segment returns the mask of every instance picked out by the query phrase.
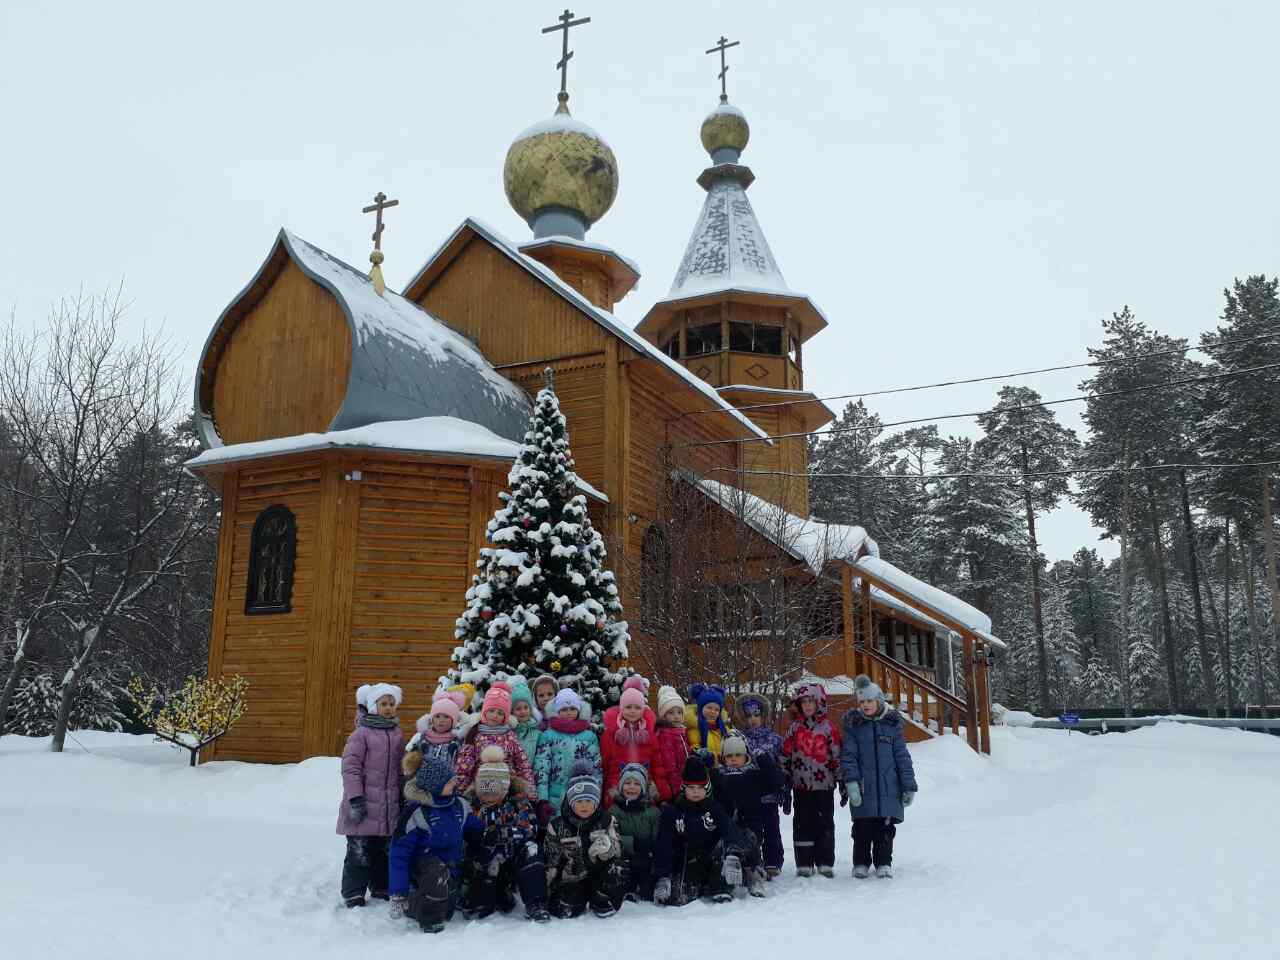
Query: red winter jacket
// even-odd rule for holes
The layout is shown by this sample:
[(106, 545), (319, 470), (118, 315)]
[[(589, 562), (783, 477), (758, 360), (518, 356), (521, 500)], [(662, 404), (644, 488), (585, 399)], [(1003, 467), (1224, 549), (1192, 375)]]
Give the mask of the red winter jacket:
[[(792, 790), (800, 791), (834, 790), (837, 786), (841, 747), (841, 736), (838, 727), (830, 722), (827, 716), (825, 691), (821, 685), (805, 683), (798, 686), (793, 693), (791, 706), (795, 717), (791, 723), (782, 745), (782, 763), (785, 780)], [(805, 696), (813, 697), (818, 705), (813, 717), (804, 718), (798, 701)]]
[(655, 731), (655, 714), (647, 708), (642, 717), (634, 727), (627, 725), (616, 708), (610, 708), (605, 714), (604, 726), (600, 733), (601, 760), (604, 776), (604, 792), (607, 806), (612, 789), (617, 786), (623, 767), (630, 763), (642, 763), (653, 780), (657, 747), (657, 737)]
[(673, 726), (660, 722), (656, 727), (656, 736), (655, 765), (653, 769), (653, 780), (659, 791), (661, 802), (669, 802), (679, 796), (682, 790), (684, 765), (689, 753), (686, 731), (683, 725)]

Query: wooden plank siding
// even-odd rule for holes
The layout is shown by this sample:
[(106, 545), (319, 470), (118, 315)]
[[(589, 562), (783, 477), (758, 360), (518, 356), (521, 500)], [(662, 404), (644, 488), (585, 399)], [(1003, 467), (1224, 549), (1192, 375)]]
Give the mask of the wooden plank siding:
[(485, 241), (473, 238), (417, 300), (420, 306), (472, 340), (489, 361), (497, 366), (537, 362), (554, 358), (602, 352), (611, 336), (598, 324)]
[(214, 373), (212, 412), (220, 437), (228, 444), (325, 431), (345, 396), (350, 371), (351, 335), (344, 312), (333, 296), (289, 261), (262, 298), (235, 326), (223, 348)]
[[(240, 674), (249, 680), (247, 710), (242, 720), (209, 751), (214, 759), (249, 759), (273, 762), (295, 761), (303, 755), (303, 722), (306, 709), (306, 675), (317, 586), (317, 540), (322, 523), (321, 510), (322, 465), (317, 457), (290, 463), (249, 467), (225, 477), (219, 561), (211, 643), (210, 673), (229, 675)], [(290, 613), (248, 616), (244, 613), (252, 529), (259, 512), (276, 503), (291, 509), (297, 524), (296, 551)]]
[(598, 354), (547, 363), (535, 362), (501, 371), (533, 397), (544, 384), (544, 368), (553, 368), (555, 387), (561, 410), (566, 418), (571, 450), (579, 476), (613, 498), (615, 494), (608, 483), (606, 460), (607, 377), (606, 354)]

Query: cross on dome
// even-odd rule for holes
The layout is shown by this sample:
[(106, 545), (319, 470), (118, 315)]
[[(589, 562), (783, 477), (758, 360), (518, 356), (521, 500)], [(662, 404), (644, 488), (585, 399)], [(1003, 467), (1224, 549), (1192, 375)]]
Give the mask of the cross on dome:
[(555, 66), (561, 73), (560, 90), (558, 96), (560, 103), (565, 104), (569, 97), (567, 90), (567, 66), (574, 53), (569, 50), (569, 31), (571, 27), (587, 24), (592, 21), (590, 17), (575, 19), (573, 12), (566, 8), (556, 24), (544, 28), (540, 31), (544, 34), (562, 30), (562, 56)]
[(706, 55), (719, 52), (721, 69), (718, 75), (722, 88), (720, 98), (721, 103), (728, 103), (726, 78), (729, 67), (727, 63), (725, 54), (727, 49), (740, 45), (741, 41), (728, 42), (726, 37), (722, 35), (716, 45), (705, 51)]

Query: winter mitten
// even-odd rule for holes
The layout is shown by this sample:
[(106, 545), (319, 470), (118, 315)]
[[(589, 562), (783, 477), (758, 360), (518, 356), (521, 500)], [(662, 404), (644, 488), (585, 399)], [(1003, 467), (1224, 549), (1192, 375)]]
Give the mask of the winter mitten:
[(588, 850), (589, 856), (597, 860), (603, 860), (608, 858), (611, 848), (611, 841), (606, 831), (602, 830), (597, 830), (590, 833), (591, 843)]
[(672, 891), (672, 885), (670, 877), (663, 877), (658, 880), (654, 887), (654, 899), (656, 903), (665, 904), (669, 901)]
[(788, 790), (783, 793), (782, 808), (782, 813), (785, 815), (790, 816), (792, 812), (792, 792)]
[(486, 871), (488, 876), (492, 878), (498, 877), (505, 858), (501, 853), (497, 853), (492, 858), (487, 865)]
[(393, 896), (390, 901), (389, 910), (389, 918), (394, 921), (403, 920), (406, 914), (407, 901), (407, 897), (399, 896)]
[(352, 797), (348, 802), (350, 817), (355, 824), (359, 824), (365, 820), (367, 816), (367, 804), (365, 799), (362, 797)]
[(850, 794), (848, 788), (844, 783), (837, 784), (840, 798), (840, 805), (842, 808), (847, 806), (850, 801)]
[(911, 791), (901, 793), (901, 801), (904, 807), (910, 806), (914, 800), (915, 792)]
[(722, 876), (726, 884), (731, 888), (740, 885), (742, 881), (742, 873), (741, 862), (738, 856), (734, 855), (730, 855), (725, 857), (722, 870)]
[(849, 781), (844, 785), (850, 802), (856, 807), (862, 805), (862, 795), (860, 783), (856, 781)]

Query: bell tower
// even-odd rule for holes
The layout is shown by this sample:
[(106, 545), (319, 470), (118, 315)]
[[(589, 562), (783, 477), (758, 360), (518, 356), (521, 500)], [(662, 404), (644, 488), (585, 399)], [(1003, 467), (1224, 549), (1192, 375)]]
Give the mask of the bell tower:
[[(747, 196), (755, 174), (739, 161), (751, 135), (747, 119), (722, 91), (720, 104), (701, 123), (701, 140), (713, 163), (696, 179), (707, 195), (669, 293), (651, 308), (636, 329), (643, 336), (708, 383), (771, 436), (809, 432), (835, 419), (831, 412), (803, 387), (803, 345), (828, 324), (825, 317), (807, 296), (791, 289), (784, 279)], [(804, 517), (809, 516), (805, 437), (784, 437), (773, 444), (745, 443), (743, 484), (747, 490)]]

